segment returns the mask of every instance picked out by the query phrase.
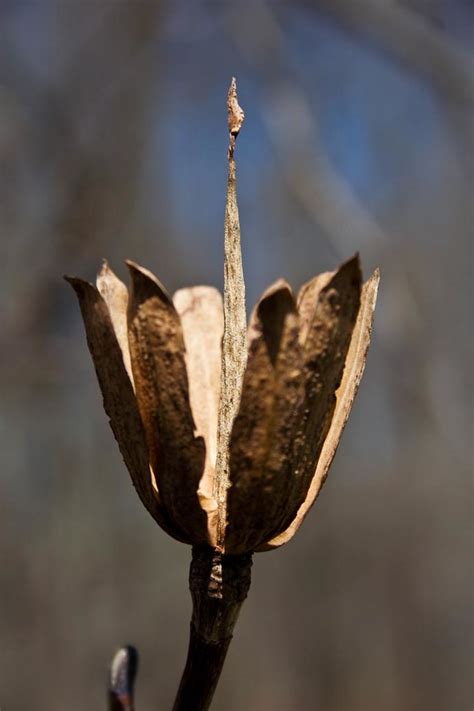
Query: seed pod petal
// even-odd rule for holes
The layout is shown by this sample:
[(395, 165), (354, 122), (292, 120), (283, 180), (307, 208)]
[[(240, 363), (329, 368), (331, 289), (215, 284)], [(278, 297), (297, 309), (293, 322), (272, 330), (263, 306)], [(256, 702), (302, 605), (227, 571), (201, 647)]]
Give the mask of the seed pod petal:
[(208, 515), (209, 538), (212, 545), (216, 544), (217, 514), (217, 503), (213, 495), (217, 445), (217, 428), (220, 386), (221, 353), (223, 329), (223, 306), (221, 293), (214, 288), (205, 285), (177, 290), (173, 297), (175, 307), (180, 317), (185, 347), (185, 359), (189, 382), (189, 392), (191, 408), (196, 428), (196, 434), (203, 437), (206, 445), (206, 457), (204, 471), (199, 484), (198, 495), (202, 507)]
[(299, 315), (300, 329), (299, 339), (301, 344), (305, 343), (317, 308), (319, 295), (322, 290), (329, 282), (336, 272), (326, 272), (316, 276), (301, 287), (298, 294), (297, 305)]
[(337, 449), (341, 436), (350, 413), (364, 370), (371, 337), (373, 318), (380, 275), (377, 269), (369, 280), (364, 284), (361, 295), (361, 302), (345, 363), (344, 371), (341, 383), (336, 394), (336, 404), (328, 432), (323, 445), (312, 480), (304, 501), (286, 530), (272, 539), (258, 550), (270, 550), (288, 542), (297, 531), (318, 495), (325, 480)]
[(295, 516), (298, 509), (305, 499), (333, 414), (336, 402), (336, 391), (340, 384), (347, 354), (360, 303), (361, 275), (359, 260), (356, 256), (343, 264), (331, 277), (319, 279), (322, 287), (317, 295), (316, 307), (303, 344), (305, 393), (304, 401), (297, 418), (298, 426), (294, 433), (292, 461), (293, 477), (288, 491), (286, 513), (274, 535), (284, 531)]
[(115, 274), (109, 266), (107, 261), (104, 260), (101, 270), (97, 276), (96, 285), (107, 306), (117, 340), (122, 352), (125, 367), (133, 385), (133, 379), (128, 340), (127, 310), (128, 304), (128, 291), (126, 286)]
[(77, 293), (85, 327), (88, 345), (94, 364), (104, 401), (104, 408), (110, 419), (110, 424), (133, 483), (142, 502), (152, 516), (164, 530), (179, 541), (190, 542), (183, 532), (170, 521), (160, 503), (157, 493), (152, 484), (148, 451), (144, 430), (130, 379), (125, 368), (123, 356), (113, 325), (107, 304), (97, 289), (86, 281), (71, 277), (65, 277)]
[(230, 445), (230, 487), (227, 500), (228, 521), (225, 539), (225, 550), (229, 553), (240, 553), (254, 549), (267, 539), (286, 510), (286, 493), (291, 475), (290, 461), (291, 449), (291, 435), (295, 425), (294, 418), (301, 405), (303, 392), (301, 348), (298, 341), (298, 316), (295, 302), (288, 284), (281, 279), (267, 290), (257, 305), (249, 327), (249, 350), (247, 366), (244, 376), (240, 408), (233, 426)]
[(162, 502), (168, 514), (188, 535), (194, 544), (207, 543), (207, 518), (199, 503), (197, 491), (204, 468), (205, 456), (205, 445), (202, 437), (194, 437), (195, 427), (190, 407), (188, 383), (185, 361), (185, 348), (180, 320), (171, 299), (157, 279), (147, 270), (127, 261), (132, 279), (132, 288), (129, 301), (128, 314), (130, 354), (138, 404), (146, 435), (151, 460)]

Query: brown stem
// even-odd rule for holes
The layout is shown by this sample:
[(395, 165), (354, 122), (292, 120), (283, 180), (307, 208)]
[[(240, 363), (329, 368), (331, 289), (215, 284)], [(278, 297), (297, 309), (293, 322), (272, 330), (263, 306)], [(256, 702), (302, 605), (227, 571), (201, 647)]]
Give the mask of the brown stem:
[(218, 555), (211, 547), (194, 547), (189, 579), (193, 606), (190, 639), (186, 664), (172, 711), (206, 711), (210, 706), (221, 672), (240, 608), (247, 595), (250, 584), (251, 554), (237, 555)]

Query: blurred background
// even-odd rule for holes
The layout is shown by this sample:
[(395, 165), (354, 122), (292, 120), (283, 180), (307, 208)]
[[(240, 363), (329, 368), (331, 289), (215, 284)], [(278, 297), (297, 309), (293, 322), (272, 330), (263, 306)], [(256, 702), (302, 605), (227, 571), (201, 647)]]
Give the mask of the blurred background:
[(137, 709), (170, 709), (185, 659), (191, 606), (187, 585), (190, 550), (168, 538), (145, 512), (133, 490), (104, 414), (75, 296), (61, 278), (65, 272), (93, 279), (104, 255), (123, 279), (128, 256), (152, 269), (170, 290), (202, 282), (222, 287), (223, 218), (226, 182), (226, 91), (235, 74), (246, 117), (237, 152), (241, 224), (249, 309), (269, 282), (283, 275), (295, 286), (360, 250), (366, 276), (378, 265), (383, 273), (374, 336), (363, 383), (323, 494), (292, 543), (276, 552), (256, 555), (251, 593), (243, 609), (214, 703), (214, 711), (467, 711), (472, 708), (471, 543), (471, 374), (472, 352), (471, 271), (474, 77), (472, 0), (298, 0), (287, 2), (2, 0), (0, 7), (0, 227), (1, 231), (0, 600), (0, 706), (3, 711), (104, 709), (107, 665), (117, 646), (130, 641), (141, 650)]

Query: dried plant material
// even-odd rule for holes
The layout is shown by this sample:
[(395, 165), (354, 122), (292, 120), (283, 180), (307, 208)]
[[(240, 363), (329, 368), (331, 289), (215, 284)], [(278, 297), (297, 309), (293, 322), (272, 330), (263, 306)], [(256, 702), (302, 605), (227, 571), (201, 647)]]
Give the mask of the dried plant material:
[(126, 286), (114, 273), (109, 266), (107, 260), (104, 260), (102, 268), (97, 277), (96, 284), (98, 291), (102, 296), (107, 306), (115, 335), (121, 350), (125, 367), (133, 385), (133, 378), (128, 341), (128, 327), (127, 320), (128, 298), (128, 291)]
[(148, 449), (143, 426), (131, 382), (125, 367), (122, 352), (115, 334), (112, 320), (106, 303), (97, 289), (86, 281), (71, 277), (66, 277), (78, 296), (86, 332), (88, 345), (92, 356), (104, 401), (104, 408), (110, 420), (111, 427), (140, 499), (149, 512), (162, 528), (176, 539), (189, 543), (190, 539), (169, 519), (165, 509), (161, 505), (157, 493), (153, 487), (150, 473)]
[[(228, 496), (229, 532), (226, 538), (226, 551), (235, 553), (258, 548), (265, 541), (286, 529), (305, 499), (333, 414), (336, 400), (335, 393), (340, 383), (355, 321), (359, 307), (361, 280), (358, 256), (345, 263), (336, 273), (322, 275), (306, 286), (300, 300), (300, 320), (299, 324), (294, 304), (290, 338), (286, 344), (281, 338), (273, 358), (266, 346), (271, 344), (261, 324), (258, 331), (265, 336), (251, 340), (240, 410), (234, 425), (231, 446), (231, 479), (233, 485)], [(274, 324), (278, 323), (278, 305), (269, 301), (268, 313)], [(283, 329), (277, 324), (276, 329), (281, 334)], [(307, 303), (311, 296), (312, 308)], [(260, 352), (254, 348), (258, 343)]]
[(362, 289), (358, 255), (333, 272), (320, 273), (301, 288), (296, 305), (288, 285), (281, 280), (268, 289), (256, 306), (247, 337), (234, 147), (244, 116), (237, 99), (236, 85), (233, 79), (228, 94), (230, 149), (225, 221), (224, 301), (212, 287), (194, 287), (176, 292), (173, 302), (161, 284), (148, 270), (128, 262), (133, 283), (130, 295), (105, 262), (97, 281), (98, 290), (78, 280), (71, 280), (80, 297), (89, 343), (113, 428), (139, 494), (154, 517), (176, 537), (198, 545), (207, 544), (216, 551), (211, 568), (211, 587), (218, 598), (223, 578), (219, 554), (238, 555), (256, 550), (266, 550), (288, 541), (299, 526), (325, 479), (362, 375), (369, 339), (378, 277), (374, 276)]
[(326, 272), (314, 277), (300, 288), (297, 299), (297, 305), (299, 316), (300, 327), (299, 338), (301, 344), (305, 343), (314, 315), (319, 295), (322, 289), (329, 283), (330, 279), (334, 276), (335, 272)]
[(239, 412), (234, 423), (230, 448), (230, 472), (231, 486), (228, 496), (228, 528), (225, 539), (226, 551), (235, 554), (255, 549), (268, 539), (283, 516), (287, 506), (286, 499), (291, 477), (291, 440), (296, 423), (294, 418), (301, 406), (304, 394), (303, 367), (303, 353), (298, 341), (299, 330), (297, 309), (290, 287), (284, 280), (279, 280), (265, 292), (255, 310), (249, 328), (249, 350), (248, 363), (245, 373)]
[(235, 78), (232, 78), (228, 93), (227, 104), (229, 136), (230, 138), (228, 156), (229, 160), (232, 160), (235, 148), (235, 141), (241, 129), (245, 116), (244, 112), (238, 103), (236, 82)]
[(196, 428), (196, 436), (203, 436), (206, 448), (206, 455), (204, 471), (199, 484), (198, 495), (201, 506), (207, 512), (209, 539), (212, 545), (216, 545), (217, 519), (217, 503), (213, 495), (213, 491), (217, 453), (217, 429), (220, 387), (220, 373), (223, 327), (223, 306), (221, 294), (213, 287), (199, 286), (178, 290), (173, 297), (173, 301), (180, 318), (184, 339), (186, 368), (188, 373), (190, 402)]
[(236, 175), (234, 153), (235, 138), (243, 122), (243, 114), (237, 102), (235, 78), (233, 79), (229, 90), (228, 101), (230, 144), (228, 160), (229, 166), (224, 231), (224, 329), (222, 348), (221, 381), (218, 423), (216, 474), (214, 486), (214, 496), (218, 504), (217, 537), (217, 546), (222, 552), (225, 548), (225, 530), (227, 521), (226, 502), (229, 483), (229, 440), (233, 422), (239, 407), (243, 374), (247, 360), (245, 289), (243, 274), (240, 237), (240, 227), (236, 191)]
[(298, 529), (324, 483), (360, 383), (369, 345), (379, 277), (377, 271), (363, 287), (358, 255), (334, 271), (319, 274), (301, 288), (296, 304), (287, 282), (279, 280), (265, 292), (255, 308), (247, 335), (239, 219), (236, 192), (235, 142), (244, 118), (233, 79), (228, 93), (229, 161), (224, 238), (224, 300), (212, 287), (194, 287), (178, 291), (172, 300), (154, 274), (128, 261), (132, 284), (129, 293), (105, 262), (95, 287), (78, 279), (68, 278), (79, 298), (89, 346), (104, 397), (104, 407), (139, 496), (152, 516), (170, 535), (194, 546), (190, 579), (193, 601), (193, 614), (188, 658), (174, 709), (209, 708), (241, 604), (248, 592), (252, 552), (271, 550), (289, 541)]
[(184, 357), (184, 344), (180, 319), (170, 298), (156, 278), (147, 270), (128, 261), (132, 282), (132, 289), (128, 306), (129, 344), (138, 405), (146, 435), (151, 464), (156, 477), (161, 500), (172, 518), (191, 538), (195, 543), (207, 543), (207, 518), (199, 503), (197, 491), (204, 467), (205, 447), (203, 438), (194, 436), (195, 427), (189, 403), (188, 379)]
[(260, 550), (269, 550), (287, 543), (294, 536), (317, 497), (326, 478), (352, 407), (364, 370), (371, 337), (374, 313), (380, 276), (377, 269), (369, 280), (365, 283), (362, 289), (360, 307), (350, 343), (341, 384), (336, 394), (336, 405), (329, 429), (320, 455), (312, 481), (304, 502), (300, 507), (294, 519), (285, 531), (271, 540)]
[(214, 557), (209, 549), (194, 547), (192, 553), (192, 560), (190, 568), (189, 583), (193, 606), (188, 654), (186, 664), (172, 711), (207, 711), (211, 703), (232, 637), (233, 632), (240, 609), (247, 595), (250, 585), (252, 558), (251, 554), (240, 556), (220, 556), (222, 560), (223, 578), (221, 582), (222, 596), (218, 598), (209, 594), (208, 584)]
[[(289, 541), (318, 494), (333, 458), (363, 372), (369, 342), (378, 282), (378, 272), (363, 286), (359, 308), (360, 270), (357, 256), (336, 271), (320, 274), (301, 288), (296, 309), (289, 286), (282, 280), (269, 288), (258, 303), (249, 326), (249, 360), (246, 369), (233, 350), (237, 339), (227, 342), (231, 359), (225, 362), (220, 343), (223, 326), (222, 302), (217, 291), (207, 286), (179, 290), (172, 301), (157, 279), (148, 271), (129, 262), (133, 284), (131, 297), (126, 298), (125, 287), (106, 265), (97, 280), (104, 297), (93, 286), (81, 280), (69, 278), (79, 297), (89, 344), (113, 430), (140, 498), (157, 522), (175, 538), (198, 545), (204, 543), (230, 554), (274, 548)], [(222, 500), (217, 504), (218, 410), (225, 401), (220, 396), (223, 372), (233, 374), (230, 405), (238, 408), (237, 417), (230, 408), (225, 411), (230, 442), (222, 453), (227, 467), (222, 483)], [(125, 366), (128, 348), (131, 352), (136, 395)], [(236, 374), (244, 370), (243, 393), (236, 398)], [(129, 335), (124, 339), (124, 306), (129, 300)], [(216, 558), (215, 579), (222, 575)], [(229, 322), (234, 329), (239, 323), (242, 332), (242, 320)]]
[[(307, 330), (303, 346), (304, 352), (304, 383), (305, 393), (301, 408), (296, 417), (296, 427), (292, 439), (292, 473), (291, 484), (287, 492), (287, 511), (274, 536), (286, 529), (305, 499), (333, 414), (336, 402), (335, 394), (340, 384), (347, 354), (360, 303), (361, 275), (358, 255), (341, 266), (320, 290), (315, 305), (313, 317)], [(325, 280), (318, 280), (321, 285)]]

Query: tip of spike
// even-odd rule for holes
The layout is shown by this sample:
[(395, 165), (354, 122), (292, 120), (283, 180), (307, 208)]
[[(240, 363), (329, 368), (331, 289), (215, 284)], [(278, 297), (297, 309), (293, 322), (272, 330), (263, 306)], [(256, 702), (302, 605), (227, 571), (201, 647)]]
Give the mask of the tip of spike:
[(229, 151), (229, 158), (232, 158), (235, 147), (235, 141), (241, 129), (245, 116), (244, 112), (238, 102), (236, 81), (234, 76), (233, 77), (229, 88), (227, 100), (228, 124), (230, 138)]

